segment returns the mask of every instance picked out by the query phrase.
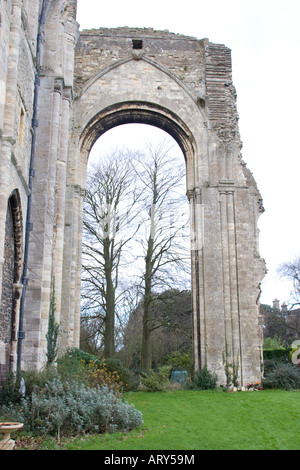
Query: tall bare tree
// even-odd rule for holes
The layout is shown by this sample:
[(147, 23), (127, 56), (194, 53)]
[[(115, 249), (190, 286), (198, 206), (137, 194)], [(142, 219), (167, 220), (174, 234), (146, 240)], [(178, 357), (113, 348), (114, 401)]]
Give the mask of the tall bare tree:
[(292, 261), (284, 263), (279, 267), (279, 272), (281, 276), (290, 281), (293, 287), (291, 293), (291, 297), (290, 302), (291, 308), (295, 307), (300, 305), (300, 257), (297, 257)]
[(300, 308), (299, 310), (300, 302), (300, 257), (296, 257), (293, 261), (290, 261), (282, 264), (279, 268), (279, 272), (282, 277), (290, 281), (292, 286), (291, 295), (288, 304), (284, 304), (280, 312), (276, 314), (277, 322), (283, 325), (288, 333), (288, 337), (295, 339), (300, 339)]
[(104, 354), (106, 358), (115, 356), (115, 320), (119, 304), (124, 297), (124, 292), (127, 288), (120, 289), (119, 271), (125, 256), (125, 248), (138, 228), (137, 224), (133, 225), (133, 221), (136, 215), (134, 208), (138, 196), (133, 181), (134, 173), (129, 162), (133, 155), (125, 151), (115, 151), (115, 153), (99, 160), (98, 164), (92, 167), (88, 175), (87, 188), (84, 207), (83, 234), (83, 280), (82, 285), (83, 313), (86, 320), (93, 321), (93, 325), (97, 325), (98, 331), (94, 335), (100, 334), (104, 335)]
[(163, 142), (156, 147), (149, 146), (145, 155), (138, 156), (135, 170), (144, 190), (144, 197), (143, 202), (145, 209), (143, 213), (144, 218), (143, 225), (144, 236), (139, 239), (144, 261), (140, 283), (143, 305), (143, 322), (141, 364), (142, 369), (146, 371), (150, 369), (152, 364), (151, 334), (158, 326), (153, 315), (154, 310), (150, 306), (157, 297), (157, 292), (169, 288), (178, 287), (179, 281), (183, 277), (182, 273), (188, 270), (190, 256), (187, 242), (188, 206), (185, 194), (185, 172), (183, 160), (181, 166), (176, 161)]

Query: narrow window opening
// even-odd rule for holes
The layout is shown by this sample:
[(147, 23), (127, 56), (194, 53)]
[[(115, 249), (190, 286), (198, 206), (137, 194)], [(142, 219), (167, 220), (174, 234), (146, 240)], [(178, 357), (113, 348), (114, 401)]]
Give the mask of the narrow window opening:
[(144, 41), (135, 39), (133, 40), (132, 41), (132, 45), (133, 49), (143, 49), (143, 42)]
[(21, 107), (20, 117), (19, 132), (19, 143), (22, 148), (24, 142), (25, 126), (25, 112), (22, 106)]

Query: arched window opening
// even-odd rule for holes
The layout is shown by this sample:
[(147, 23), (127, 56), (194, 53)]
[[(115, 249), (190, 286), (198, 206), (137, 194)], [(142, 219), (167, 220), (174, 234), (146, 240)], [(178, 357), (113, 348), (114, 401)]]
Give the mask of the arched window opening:
[[(83, 236), (82, 332), (80, 341), (87, 343), (93, 329), (98, 332), (93, 344), (95, 354), (102, 348), (105, 357), (117, 355), (127, 367), (138, 366), (148, 370), (154, 364), (162, 364), (166, 356), (176, 353), (185, 353), (191, 350), (191, 332), (192, 314), (190, 288), (191, 277), (190, 268), (189, 208), (186, 194), (185, 158), (177, 142), (167, 133), (159, 128), (144, 124), (123, 124), (106, 131), (93, 146), (89, 156), (88, 167), (87, 194), (85, 201)], [(108, 346), (106, 333), (109, 328), (115, 332)], [(109, 321), (109, 305), (115, 313)], [(100, 187), (103, 199), (95, 196)], [(147, 323), (149, 327), (145, 329), (145, 318), (148, 311)], [(108, 265), (112, 269), (108, 277)], [(151, 352), (145, 351), (145, 347), (151, 348)]]

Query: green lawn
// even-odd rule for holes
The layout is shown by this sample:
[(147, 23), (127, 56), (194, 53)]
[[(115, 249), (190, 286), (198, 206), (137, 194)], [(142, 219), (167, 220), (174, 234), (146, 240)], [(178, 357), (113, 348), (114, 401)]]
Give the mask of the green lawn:
[(128, 394), (125, 398), (142, 412), (144, 417), (144, 426), (140, 429), (124, 434), (120, 433), (77, 439), (67, 449), (98, 450), (240, 450), (300, 450), (300, 391), (293, 392), (268, 390), (256, 392), (246, 392), (226, 393), (218, 391), (208, 391), (202, 392), (196, 391), (178, 390), (170, 392), (154, 393), (137, 392)]

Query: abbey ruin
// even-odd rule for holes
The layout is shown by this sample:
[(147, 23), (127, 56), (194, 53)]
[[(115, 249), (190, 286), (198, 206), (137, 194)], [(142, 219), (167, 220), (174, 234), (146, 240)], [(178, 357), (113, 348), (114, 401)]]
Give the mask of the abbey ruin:
[(76, 18), (76, 0), (0, 0), (0, 285), (0, 376), (7, 371), (38, 369), (45, 363), (51, 281), (55, 276), (56, 314), (61, 326), (60, 351), (79, 346), (80, 316), (81, 239), (87, 160), (92, 146), (101, 135), (113, 127), (127, 123), (144, 123), (159, 127), (167, 132), (177, 141), (185, 156), (187, 193), (191, 209), (191, 241), (194, 369), (206, 365), (224, 381), (223, 355), (225, 347), (239, 366), (239, 384), (261, 380), (262, 328), (259, 313), (260, 284), (265, 274), (265, 265), (259, 254), (257, 221), (263, 209), (261, 197), (253, 177), (242, 160), (235, 89), (232, 81), (231, 52), (226, 46), (201, 39), (151, 29), (121, 28), (80, 31)]

